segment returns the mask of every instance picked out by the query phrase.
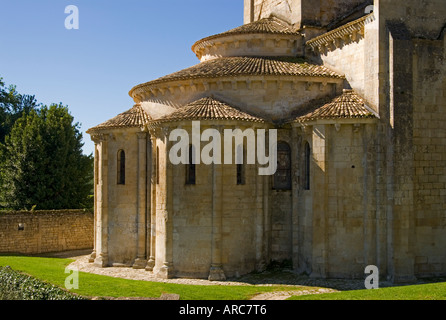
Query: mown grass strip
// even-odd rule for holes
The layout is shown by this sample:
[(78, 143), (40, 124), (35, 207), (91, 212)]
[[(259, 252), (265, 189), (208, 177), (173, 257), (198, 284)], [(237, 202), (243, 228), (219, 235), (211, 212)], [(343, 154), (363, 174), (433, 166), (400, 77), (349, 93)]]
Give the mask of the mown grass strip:
[(317, 295), (295, 296), (287, 300), (368, 300), (366, 301), (373, 300), (391, 301), (400, 300), (446, 300), (446, 283), (433, 283), (429, 284), (393, 287), (370, 290), (347, 291), (335, 293)]
[[(256, 295), (267, 292), (278, 291), (304, 290), (309, 288), (302, 287), (276, 286), (222, 286), (218, 285), (212, 286), (187, 285), (130, 280), (79, 272), (79, 289), (70, 291), (83, 296), (96, 297), (111, 297), (115, 298), (124, 297), (140, 297), (159, 298), (163, 293), (172, 294), (179, 294), (182, 300), (247, 300)], [(69, 274), (65, 274), (65, 269), (74, 260), (68, 259), (32, 257), (4, 255), (0, 257), (0, 266), (9, 266), (15, 270), (20, 271), (63, 288), (65, 285), (65, 279)]]

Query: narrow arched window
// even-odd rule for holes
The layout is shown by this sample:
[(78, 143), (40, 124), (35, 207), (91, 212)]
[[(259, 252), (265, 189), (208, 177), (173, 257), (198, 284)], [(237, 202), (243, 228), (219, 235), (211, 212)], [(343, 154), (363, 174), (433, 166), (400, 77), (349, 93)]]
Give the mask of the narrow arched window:
[(159, 151), (159, 147), (157, 147), (156, 150), (156, 158), (155, 171), (156, 183), (158, 186), (159, 182), (159, 174), (160, 166)]
[(125, 152), (122, 150), (121, 149), (118, 153), (117, 165), (117, 169), (118, 185), (125, 185), (125, 171), (126, 161)]
[(291, 149), (289, 145), (285, 142), (279, 142), (277, 146), (277, 164), (278, 162), (277, 170), (274, 176), (274, 183), (273, 185), (275, 190), (291, 190), (292, 186), (291, 179)]
[(305, 144), (304, 151), (304, 176), (303, 174), (304, 180), (304, 190), (310, 190), (311, 185), (310, 184), (310, 177), (311, 157), (311, 150), (310, 145), (307, 141)]
[(237, 185), (245, 185), (245, 165), (246, 153), (245, 148), (241, 145), (237, 146), (238, 150), (237, 155), (242, 158), (241, 159), (237, 159), (236, 166)]
[(189, 160), (187, 165), (186, 166), (186, 184), (189, 185), (195, 185), (196, 183), (196, 165), (194, 161), (194, 149), (192, 145), (190, 146), (189, 147)]

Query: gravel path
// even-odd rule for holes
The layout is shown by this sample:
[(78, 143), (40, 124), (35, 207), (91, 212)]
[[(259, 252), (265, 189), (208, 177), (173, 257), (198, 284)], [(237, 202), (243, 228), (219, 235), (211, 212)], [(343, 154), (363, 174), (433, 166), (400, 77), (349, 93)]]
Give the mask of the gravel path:
[[(75, 269), (82, 272), (134, 280), (193, 285), (216, 285), (229, 286), (233, 285), (242, 286), (252, 285), (267, 286), (279, 285), (282, 286), (290, 286), (290, 291), (266, 293), (256, 296), (251, 300), (284, 300), (292, 296), (301, 295), (330, 293), (339, 291), (364, 289), (364, 280), (336, 280), (312, 279), (307, 276), (298, 275), (289, 270), (273, 271), (247, 275), (241, 277), (219, 282), (197, 279), (164, 279), (158, 278), (150, 272), (129, 268), (117, 267), (99, 268), (88, 262), (89, 254), (85, 256), (85, 252), (73, 252), (53, 255), (59, 257), (74, 259), (76, 260), (67, 267), (72, 270)], [(302, 290), (296, 290), (296, 287), (302, 287)]]

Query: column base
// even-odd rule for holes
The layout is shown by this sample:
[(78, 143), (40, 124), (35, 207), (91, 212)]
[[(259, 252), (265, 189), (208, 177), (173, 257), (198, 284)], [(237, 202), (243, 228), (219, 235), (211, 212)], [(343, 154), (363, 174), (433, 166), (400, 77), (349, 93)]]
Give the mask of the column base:
[(208, 280), (211, 281), (225, 281), (226, 279), (226, 277), (223, 270), (221, 265), (215, 265), (211, 266), (209, 275)]
[(266, 264), (264, 261), (261, 261), (257, 263), (256, 267), (256, 271), (259, 272), (263, 272), (267, 269)]
[(104, 268), (108, 266), (108, 255), (106, 254), (100, 254), (98, 258), (97, 256), (94, 261), (94, 265), (97, 267)]
[(171, 279), (174, 277), (173, 272), (173, 267), (171, 263), (164, 263), (164, 264), (159, 270), (157, 274), (157, 277), (164, 279)]
[(145, 269), (147, 271), (153, 272), (153, 270), (155, 266), (155, 261), (153, 257), (151, 257), (147, 263)]
[(134, 269), (145, 269), (147, 262), (147, 260), (145, 259), (137, 258), (134, 263), (132, 267)]
[(93, 251), (90, 256), (88, 262), (90, 263), (94, 263), (94, 262), (96, 258), (96, 251)]

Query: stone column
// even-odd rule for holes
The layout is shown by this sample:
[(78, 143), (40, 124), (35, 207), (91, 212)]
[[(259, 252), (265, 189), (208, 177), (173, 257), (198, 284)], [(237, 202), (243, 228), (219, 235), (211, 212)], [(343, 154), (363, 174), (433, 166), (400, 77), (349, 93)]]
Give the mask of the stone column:
[(291, 152), (292, 173), (291, 171), (292, 179), (292, 231), (291, 229), (292, 237), (292, 255), (293, 269), (298, 271), (299, 261), (299, 212), (298, 207), (299, 209), (300, 168), (300, 162), (299, 153), (301, 150), (301, 138), (298, 134), (298, 128), (293, 126), (292, 131), (292, 139), (293, 145), (291, 145)]
[(104, 267), (108, 266), (108, 173), (108, 145), (109, 135), (102, 135), (98, 137), (98, 141), (100, 141), (98, 151), (99, 158), (98, 165), (98, 176), (99, 182), (97, 186), (96, 221), (96, 257), (94, 261), (95, 266)]
[(93, 250), (89, 258), (89, 263), (94, 263), (94, 261), (96, 257), (96, 244), (97, 234), (96, 230), (97, 226), (97, 211), (98, 205), (97, 207), (98, 200), (97, 202), (98, 196), (98, 190), (99, 178), (98, 180), (99, 171), (98, 173), (99, 167), (99, 152), (98, 154), (99, 143), (100, 143), (96, 136), (92, 136), (91, 138), (94, 143), (94, 151), (95, 149), (94, 158), (94, 230), (94, 243), (93, 241), (94, 246)]
[(138, 143), (138, 176), (137, 197), (138, 201), (137, 205), (138, 209), (137, 216), (137, 228), (138, 232), (137, 239), (137, 258), (134, 263), (133, 268), (136, 269), (144, 269), (147, 263), (146, 254), (146, 219), (147, 203), (146, 199), (147, 191), (147, 133), (143, 132), (137, 133)]
[[(222, 265), (222, 212), (223, 190), (223, 165), (212, 163), (212, 192), (213, 196), (212, 205), (212, 240), (211, 247), (211, 266), (208, 279), (211, 281), (222, 281), (227, 280), (223, 270)], [(223, 129), (219, 127), (218, 129), (221, 134)]]
[(313, 185), (311, 189), (313, 201), (313, 250), (312, 272), (311, 277), (318, 278), (326, 278), (328, 274), (328, 261), (327, 257), (328, 253), (328, 227), (327, 214), (328, 208), (327, 204), (328, 200), (328, 192), (327, 188), (328, 184), (327, 173), (328, 167), (327, 162), (328, 148), (328, 144), (325, 125), (316, 125), (313, 127), (312, 146), (313, 156), (312, 171)]
[[(164, 188), (160, 189), (164, 191), (164, 195), (161, 197), (160, 210), (156, 213), (161, 215), (162, 219), (161, 233), (163, 233), (163, 249), (164, 261), (163, 265), (158, 272), (158, 276), (164, 279), (168, 279), (173, 277), (173, 194), (174, 190), (173, 179), (173, 165), (169, 159), (170, 142), (169, 141), (169, 128), (163, 128), (164, 142), (164, 148), (163, 160), (164, 172), (161, 171), (160, 184), (163, 179)], [(164, 176), (161, 174), (164, 173)], [(161, 162), (161, 155), (160, 160)]]
[(151, 182), (150, 199), (151, 203), (150, 208), (150, 222), (149, 245), (149, 258), (146, 267), (146, 271), (152, 271), (155, 265), (156, 243), (156, 210), (157, 204), (156, 200), (157, 186), (157, 174), (158, 176), (157, 167), (157, 161), (158, 163), (157, 154), (157, 146), (155, 134), (154, 132), (151, 132), (151, 168)]

